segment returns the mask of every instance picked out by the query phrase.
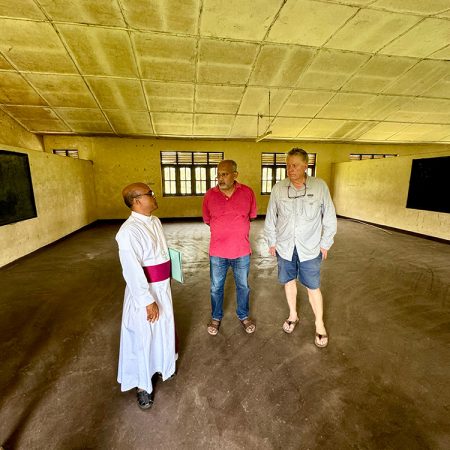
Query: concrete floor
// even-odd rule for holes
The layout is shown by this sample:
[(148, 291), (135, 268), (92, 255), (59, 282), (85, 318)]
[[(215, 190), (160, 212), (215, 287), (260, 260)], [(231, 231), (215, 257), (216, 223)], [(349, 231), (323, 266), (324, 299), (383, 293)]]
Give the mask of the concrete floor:
[(287, 312), (282, 286), (276, 282), (276, 261), (267, 256), (262, 234), (263, 221), (252, 223), (251, 309), (258, 326), (255, 335), (246, 335), (234, 315), (235, 301), (230, 275), (226, 287), (226, 313), (218, 336), (210, 338), (205, 329), (209, 316), (208, 228), (199, 222), (165, 224), (169, 244), (184, 251), (185, 284), (172, 283), (180, 350), (177, 378), (156, 384), (154, 408), (144, 412), (137, 408), (134, 392), (121, 393), (116, 378), (121, 312), (124, 287), (114, 237), (119, 224), (99, 223), (0, 270), (1, 395), (0, 400), (0, 443), (6, 449), (406, 449), (449, 449), (449, 352), (450, 245), (379, 229), (347, 220), (339, 220), (337, 240), (323, 268), (322, 286), (330, 344), (324, 351), (313, 346), (314, 325), (312, 313), (303, 290), (299, 295), (301, 320), (293, 335), (285, 335), (280, 328)]

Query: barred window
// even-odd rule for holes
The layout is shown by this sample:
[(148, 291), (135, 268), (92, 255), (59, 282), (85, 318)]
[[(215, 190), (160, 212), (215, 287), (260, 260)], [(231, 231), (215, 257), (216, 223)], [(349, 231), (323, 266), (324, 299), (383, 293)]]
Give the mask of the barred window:
[[(261, 194), (269, 194), (274, 184), (282, 179), (286, 178), (286, 153), (262, 153), (261, 158)], [(308, 160), (309, 158), (307, 174), (311, 176), (315, 176), (316, 157), (316, 153), (308, 153)]]
[(77, 159), (79, 158), (78, 151), (77, 149), (53, 149), (53, 154), (59, 155), (62, 156), (66, 156), (71, 157)]
[(216, 185), (217, 167), (218, 163), (223, 160), (224, 152), (198, 152), (169, 151), (165, 152), (161, 152), (161, 166), (163, 185), (163, 196), (190, 196), (203, 195), (210, 188)]
[(376, 159), (389, 158), (398, 156), (398, 154), (350, 154), (349, 157), (350, 161), (357, 160)]

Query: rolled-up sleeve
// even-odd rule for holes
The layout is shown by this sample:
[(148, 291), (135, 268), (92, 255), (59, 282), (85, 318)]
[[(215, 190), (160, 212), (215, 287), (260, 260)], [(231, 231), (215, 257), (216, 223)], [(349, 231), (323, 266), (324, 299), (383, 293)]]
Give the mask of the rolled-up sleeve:
[(272, 247), (276, 245), (277, 237), (276, 229), (277, 219), (277, 212), (278, 208), (277, 203), (277, 194), (275, 189), (273, 189), (269, 199), (269, 203), (267, 209), (264, 228), (264, 232), (265, 238), (269, 247)]
[(324, 182), (323, 184), (323, 190), (322, 217), (322, 233), (320, 246), (326, 250), (330, 249), (334, 242), (334, 236), (337, 230), (337, 221), (335, 209), (328, 187)]

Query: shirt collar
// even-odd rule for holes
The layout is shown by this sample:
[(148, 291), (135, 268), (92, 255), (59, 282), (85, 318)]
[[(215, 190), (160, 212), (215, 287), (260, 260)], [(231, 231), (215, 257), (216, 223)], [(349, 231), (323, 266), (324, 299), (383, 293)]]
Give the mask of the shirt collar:
[(131, 211), (131, 216), (138, 219), (142, 221), (150, 222), (153, 220), (153, 216), (147, 216), (139, 213), (135, 211)]

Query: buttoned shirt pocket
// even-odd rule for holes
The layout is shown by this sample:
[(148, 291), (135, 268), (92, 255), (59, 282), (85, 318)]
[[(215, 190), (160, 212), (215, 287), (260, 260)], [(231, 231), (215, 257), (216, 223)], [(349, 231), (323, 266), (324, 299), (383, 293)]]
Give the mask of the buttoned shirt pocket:
[(311, 199), (309, 199), (304, 201), (303, 208), (303, 213), (304, 217), (308, 220), (312, 220), (316, 218), (320, 213), (321, 209), (321, 205), (319, 200)]
[(289, 217), (292, 215), (293, 211), (294, 204), (292, 199), (282, 199), (280, 203), (280, 215), (285, 217)]

